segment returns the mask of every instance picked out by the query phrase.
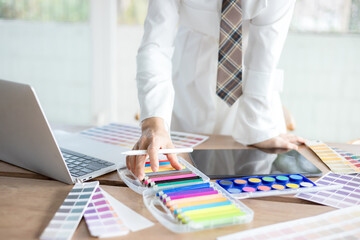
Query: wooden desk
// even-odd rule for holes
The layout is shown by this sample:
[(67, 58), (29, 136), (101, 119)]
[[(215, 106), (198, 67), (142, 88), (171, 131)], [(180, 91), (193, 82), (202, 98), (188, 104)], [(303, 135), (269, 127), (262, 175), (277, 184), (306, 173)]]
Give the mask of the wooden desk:
[[(37, 239), (61, 204), (72, 186), (61, 183), (40, 175), (0, 161), (0, 216), (0, 239)], [(145, 237), (149, 239), (215, 239), (216, 237), (248, 229), (281, 222), (317, 215), (335, 209), (289, 196), (279, 196), (241, 200), (255, 212), (254, 221), (248, 224), (226, 227), (186, 234), (174, 234), (158, 223), (147, 210), (143, 204), (142, 197), (132, 191), (124, 185), (115, 172), (98, 178), (103, 188), (118, 200), (155, 223), (155, 226), (135, 233), (130, 233), (126, 236), (121, 237), (118, 239), (141, 239)], [(197, 149), (223, 148), (245, 148), (240, 144), (236, 143), (231, 137), (221, 136), (211, 136), (208, 141), (198, 146)], [(325, 173), (329, 170), (316, 156), (313, 152), (304, 146), (298, 150)], [(90, 238), (85, 222), (82, 220), (75, 234), (75, 239), (86, 239)], [(330, 146), (338, 147), (348, 151), (360, 153), (360, 146), (329, 143)]]
[[(236, 142), (229, 136), (213, 135), (205, 142), (194, 148), (197, 149), (231, 149), (246, 148), (246, 147)], [(50, 178), (28, 170), (9, 164), (0, 160), (0, 176), (14, 177), (25, 178), (38, 179), (49, 180)], [(311, 150), (304, 146), (300, 146), (299, 152), (312, 162), (324, 173), (328, 172), (329, 170), (317, 157)], [(100, 184), (116, 186), (126, 186), (118, 176), (115, 171), (107, 174), (94, 179), (100, 182)], [(360, 146), (356, 145), (333, 143), (329, 143), (330, 146), (337, 147), (347, 151), (360, 153)], [(187, 159), (186, 155), (182, 155)]]
[[(65, 198), (72, 187), (57, 181), (36, 179), (28, 179), (8, 177), (0, 177), (0, 204), (1, 208), (0, 229), (0, 239), (35, 239), (39, 237)], [(125, 187), (109, 186), (102, 185), (103, 189), (127, 206), (155, 223), (153, 227), (121, 237), (118, 239), (146, 239), (152, 239), (156, 240), (163, 239), (215, 239), (216, 237), (252, 228), (295, 219), (311, 216), (333, 210), (333, 208), (310, 203), (300, 199), (293, 199), (285, 197), (270, 197), (258, 199), (251, 199), (243, 200), (244, 203), (253, 210), (255, 214), (254, 221), (248, 224), (232, 226), (192, 233), (180, 234), (173, 233), (158, 223), (154, 217), (148, 212), (143, 203), (142, 197)], [(74, 239), (85, 239), (90, 238), (87, 228), (86, 223), (82, 220), (74, 236)]]

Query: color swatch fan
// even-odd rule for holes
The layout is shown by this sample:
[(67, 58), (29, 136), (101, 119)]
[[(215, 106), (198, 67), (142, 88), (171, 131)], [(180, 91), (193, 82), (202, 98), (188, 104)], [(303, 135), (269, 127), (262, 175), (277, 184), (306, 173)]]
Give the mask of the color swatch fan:
[[(94, 140), (96, 140), (104, 143), (116, 145), (127, 148), (132, 149), (135, 144), (139, 139), (141, 135), (141, 128), (122, 124), (110, 123), (110, 124), (85, 130), (79, 133)], [(171, 131), (171, 138), (175, 148), (189, 148), (194, 147), (200, 144), (208, 139), (208, 136), (199, 135), (180, 132)]]
[(324, 186), (328, 186), (334, 184), (343, 184), (342, 188), (336, 190), (328, 191), (320, 191), (312, 193), (302, 193), (295, 195), (297, 197), (314, 202), (338, 208), (344, 208), (353, 206), (360, 205), (360, 174), (353, 174), (343, 175), (335, 174), (330, 172), (324, 176), (316, 181), (316, 184)]
[(333, 172), (338, 174), (342, 174), (359, 173), (360, 171), (360, 162), (356, 159), (349, 159), (345, 158), (345, 156), (338, 152), (333, 149), (326, 144), (320, 141), (307, 141), (306, 144)]

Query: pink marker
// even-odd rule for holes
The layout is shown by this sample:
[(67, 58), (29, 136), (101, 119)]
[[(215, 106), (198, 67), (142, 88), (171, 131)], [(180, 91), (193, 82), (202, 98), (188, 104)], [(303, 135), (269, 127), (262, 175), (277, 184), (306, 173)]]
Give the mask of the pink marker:
[(193, 174), (177, 175), (164, 177), (152, 178), (145, 181), (145, 184), (149, 184), (151, 182), (157, 181), (161, 181), (175, 179), (185, 178), (189, 177), (193, 177), (197, 176), (196, 174), (192, 173)]
[(168, 197), (163, 199), (164, 203), (169, 201), (172, 200), (187, 198), (195, 197), (200, 196), (210, 195), (214, 194), (218, 194), (220, 192), (213, 190), (215, 191), (202, 192), (198, 193), (188, 194), (181, 195)]

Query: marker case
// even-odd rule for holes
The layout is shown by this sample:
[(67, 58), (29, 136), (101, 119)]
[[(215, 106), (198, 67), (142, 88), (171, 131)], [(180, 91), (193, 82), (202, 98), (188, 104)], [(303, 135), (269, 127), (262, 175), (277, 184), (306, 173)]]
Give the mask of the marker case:
[(312, 192), (328, 190), (333, 190), (338, 189), (342, 187), (342, 185), (319, 186), (307, 178), (300, 174), (285, 174), (281, 175), (255, 176), (240, 178), (217, 180), (217, 183), (224, 189), (231, 194), (234, 198), (239, 199), (261, 197), (278, 195), (295, 194), (303, 192)]
[[(172, 188), (172, 186), (168, 187), (164, 186), (165, 187), (159, 187), (155, 185), (154, 187), (147, 187), (144, 183), (140, 182), (137, 178), (131, 171), (126, 168), (127, 169), (118, 169), (118, 174), (120, 177), (128, 187), (137, 193), (141, 194), (145, 191), (150, 188), (152, 188), (156, 190), (164, 190), (162, 189)], [(203, 182), (209, 182), (210, 178), (197, 169), (182, 158), (178, 156), (178, 160), (180, 164), (181, 164), (187, 169), (194, 173), (201, 178)], [(192, 184), (185, 184), (181, 186), (190, 185)]]
[(240, 216), (234, 216), (229, 219), (225, 221), (221, 221), (214, 219), (209, 221), (205, 223), (198, 223), (190, 221), (186, 223), (179, 221), (175, 213), (171, 212), (164, 202), (155, 194), (160, 191), (153, 189), (148, 189), (143, 192), (143, 197), (144, 203), (147, 208), (152, 214), (160, 223), (171, 231), (178, 233), (181, 233), (197, 231), (213, 228), (248, 223), (252, 221), (254, 214), (252, 210), (238, 200), (234, 198), (227, 192), (223, 189), (216, 183), (211, 182), (210, 185), (212, 187), (227, 198), (227, 200), (244, 214)]
[[(152, 187), (145, 186), (145, 184), (141, 182), (134, 176), (132, 172), (127, 169), (118, 169), (118, 173), (120, 177), (131, 190), (143, 195), (143, 200), (146, 207), (160, 223), (170, 230), (177, 233), (182, 233), (202, 230), (219, 227), (251, 222), (254, 214), (253, 211), (238, 200), (233, 197), (223, 189), (216, 183), (210, 182), (210, 177), (208, 177), (185, 160), (180, 157), (178, 157), (180, 163), (188, 170), (200, 177), (202, 180), (201, 182), (177, 185), (173, 185), (160, 187), (156, 185)], [(194, 191), (193, 186), (198, 184), (201, 185), (209, 185), (206, 187), (213, 188), (212, 190), (217, 191), (220, 196), (225, 199), (224, 202), (228, 203), (232, 210), (238, 212), (235, 214), (229, 213), (228, 217), (221, 216), (221, 219), (210, 218), (200, 222), (196, 222), (184, 217), (185, 221), (184, 222), (180, 221), (175, 212), (173, 213), (166, 205), (164, 199), (160, 199), (160, 197), (157, 193), (168, 190), (173, 191), (179, 187), (184, 187), (187, 192), (189, 187)], [(211, 208), (204, 208), (201, 211), (209, 210)], [(222, 212), (218, 211), (217, 213), (221, 214)]]

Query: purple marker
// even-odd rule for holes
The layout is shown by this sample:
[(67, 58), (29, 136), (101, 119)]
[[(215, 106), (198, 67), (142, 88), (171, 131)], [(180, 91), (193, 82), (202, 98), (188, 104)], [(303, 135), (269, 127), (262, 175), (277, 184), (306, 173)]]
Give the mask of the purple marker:
[(214, 190), (214, 188), (210, 188), (212, 187), (208, 188), (196, 189), (191, 190), (175, 192), (162, 195), (161, 197), (160, 195), (160, 199), (163, 199), (167, 197), (182, 195), (187, 194), (191, 194), (195, 193), (206, 192)]
[(195, 197), (200, 196), (210, 195), (214, 194), (218, 194), (219, 192), (214, 190), (214, 191), (203, 192), (190, 194), (185, 194), (176, 196), (168, 197), (164, 199), (163, 198), (164, 203), (169, 201), (172, 200), (187, 198)]
[(176, 179), (192, 177), (198, 176), (196, 174), (192, 173), (193, 174), (177, 175), (164, 177), (152, 178), (145, 181), (145, 184), (149, 184), (151, 182), (162, 181), (167, 180)]

